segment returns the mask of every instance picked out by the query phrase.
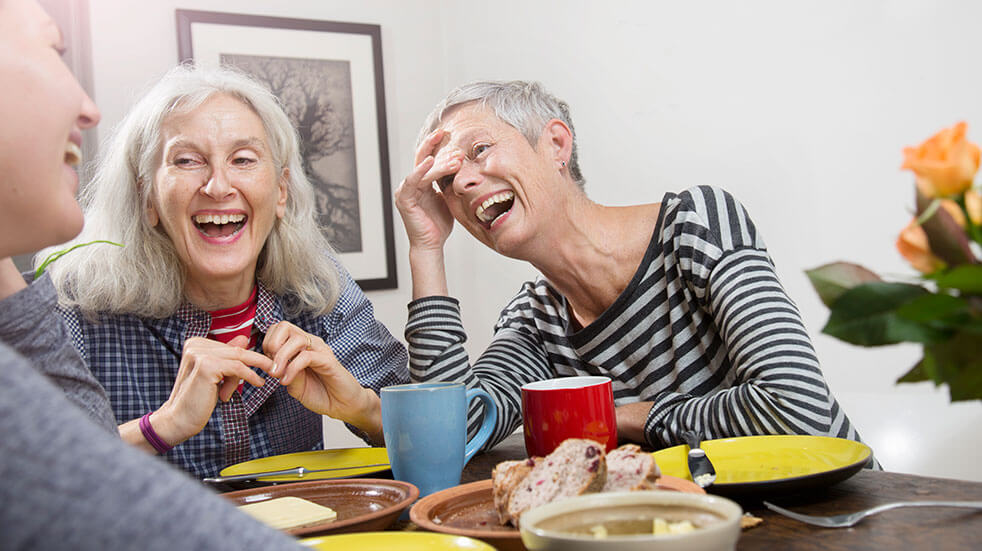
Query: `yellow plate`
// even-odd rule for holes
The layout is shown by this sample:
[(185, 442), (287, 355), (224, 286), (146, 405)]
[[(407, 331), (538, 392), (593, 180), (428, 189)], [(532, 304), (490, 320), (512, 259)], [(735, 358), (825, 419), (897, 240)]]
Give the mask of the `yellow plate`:
[(364, 465), (389, 464), (386, 448), (351, 448), (345, 449), (319, 450), (272, 456), (248, 461), (227, 467), (220, 472), (220, 476), (229, 476), (290, 469), (301, 467), (311, 470), (345, 467), (352, 467), (348, 469), (306, 474), (301, 478), (294, 475), (262, 477), (256, 480), (264, 482), (286, 482), (357, 477), (389, 470), (389, 466), (377, 467), (361, 467)]
[[(830, 437), (787, 435), (769, 435), (731, 438), (705, 441), (700, 444), (713, 464), (717, 474), (716, 482), (706, 490), (712, 493), (727, 495), (797, 491), (827, 486), (846, 479), (860, 470), (868, 461), (872, 453), (868, 446), (851, 440)], [(653, 456), (664, 474), (691, 480), (687, 462), (688, 445), (681, 445), (654, 452)]]
[(302, 545), (323, 551), (338, 550), (379, 551), (396, 550), (410, 551), (449, 550), (471, 550), (494, 551), (494, 547), (478, 540), (467, 537), (425, 532), (369, 532), (300, 539)]

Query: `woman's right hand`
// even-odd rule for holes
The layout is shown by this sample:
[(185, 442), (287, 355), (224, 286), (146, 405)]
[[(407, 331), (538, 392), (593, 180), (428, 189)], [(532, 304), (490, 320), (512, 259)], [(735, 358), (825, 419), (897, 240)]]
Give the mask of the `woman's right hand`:
[(228, 401), (236, 390), (241, 380), (258, 387), (264, 385), (264, 378), (248, 367), (256, 367), (268, 373), (273, 369), (273, 360), (260, 353), (246, 349), (248, 337), (240, 335), (227, 344), (200, 337), (190, 338), (184, 343), (179, 371), (169, 399), (149, 417), (154, 430), (169, 445), (174, 446), (199, 433), (211, 418), (218, 401)]
[(448, 152), (437, 155), (438, 146), (446, 135), (445, 131), (438, 129), (428, 135), (422, 142), (416, 152), (413, 171), (405, 178), (395, 193), (395, 202), (405, 226), (412, 250), (432, 252), (441, 251), (453, 227), (453, 218), (440, 192), (434, 189), (433, 182), (454, 174), (460, 169), (461, 156), (455, 152)]

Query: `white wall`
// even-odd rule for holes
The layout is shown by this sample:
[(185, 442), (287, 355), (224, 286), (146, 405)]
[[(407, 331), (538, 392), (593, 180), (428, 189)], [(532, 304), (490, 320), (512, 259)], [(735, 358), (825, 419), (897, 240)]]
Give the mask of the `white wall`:
[[(226, 0), (138, 2), (91, 0), (95, 94), (105, 116), (101, 136), (118, 121), (142, 84), (177, 62), (174, 8), (182, 8), (381, 24), (393, 187), (410, 168), (416, 132), (425, 115), (451, 86), (475, 79), (536, 79), (571, 104), (589, 195), (602, 204), (657, 202), (664, 192), (707, 183), (725, 186), (744, 202), (767, 241), (785, 286), (801, 308), (833, 392), (889, 470), (982, 480), (981, 404), (948, 404), (947, 393), (924, 384), (896, 386), (892, 382), (918, 359), (918, 348), (906, 346), (870, 350), (851, 347), (819, 333), (828, 314), (811, 289), (802, 270), (838, 259), (859, 261), (882, 273), (911, 274), (892, 245), (909, 216), (913, 178), (900, 170), (900, 150), (959, 120), (969, 121), (971, 138), (982, 142), (982, 72), (978, 71), (978, 52), (982, 52), (982, 3), (952, 0), (644, 1), (558, 1), (500, 0), (491, 4), (447, 0), (295, 1)], [(457, 230), (448, 248), (451, 290), (461, 299), (472, 355), (487, 345), (498, 310), (532, 272), (527, 266), (496, 256)], [(405, 238), (395, 220), (400, 289), (370, 293), (380, 318), (400, 337), (410, 292)]]

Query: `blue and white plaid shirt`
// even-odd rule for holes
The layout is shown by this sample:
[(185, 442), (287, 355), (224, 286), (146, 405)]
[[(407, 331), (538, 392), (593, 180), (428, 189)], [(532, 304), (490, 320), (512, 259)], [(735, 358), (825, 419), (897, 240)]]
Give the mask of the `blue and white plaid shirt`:
[[(159, 408), (169, 397), (178, 372), (183, 344), (188, 337), (206, 336), (211, 322), (210, 314), (186, 303), (173, 316), (163, 319), (148, 319), (135, 316), (102, 314), (93, 321), (75, 311), (61, 311), (74, 343), (96, 377), (106, 390), (118, 422), (127, 422)], [(266, 384), (260, 388), (246, 384), (240, 398), (238, 392), (228, 403), (220, 403), (203, 431), (166, 453), (165, 458), (199, 478), (217, 475), (225, 466), (250, 459), (322, 448), (321, 416), (306, 409), (273, 379), (266, 377)], [(377, 392), (384, 386), (409, 382), (406, 350), (375, 317), (371, 303), (347, 273), (342, 270), (343, 291), (330, 314), (315, 317), (305, 314), (285, 318), (282, 298), (271, 294), (260, 282), (255, 328), (259, 333), (256, 349), (261, 351), (262, 338), (270, 327), (285, 319), (307, 332), (320, 336), (332, 349), (336, 357), (362, 385)]]

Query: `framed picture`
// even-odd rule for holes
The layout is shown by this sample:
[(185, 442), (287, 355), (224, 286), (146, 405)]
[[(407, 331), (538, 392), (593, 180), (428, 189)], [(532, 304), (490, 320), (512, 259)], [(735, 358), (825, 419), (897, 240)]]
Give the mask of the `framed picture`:
[(380, 33), (380, 26), (374, 25), (186, 10), (176, 10), (179, 60), (205, 65), (220, 64), (235, 66), (267, 85), (280, 99), (300, 135), (304, 168), (315, 188), (318, 215), (326, 236), (340, 254), (340, 260), (364, 290), (397, 288)]

